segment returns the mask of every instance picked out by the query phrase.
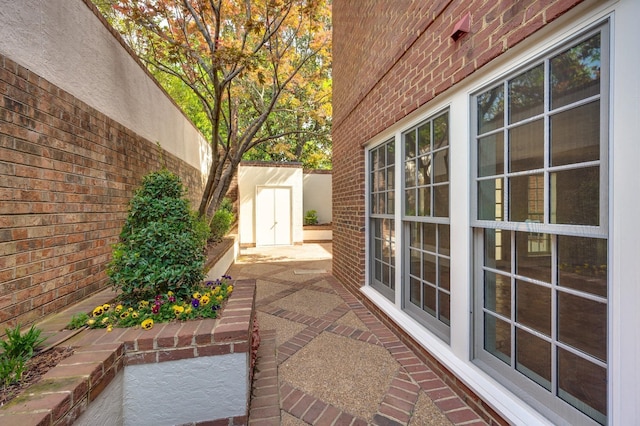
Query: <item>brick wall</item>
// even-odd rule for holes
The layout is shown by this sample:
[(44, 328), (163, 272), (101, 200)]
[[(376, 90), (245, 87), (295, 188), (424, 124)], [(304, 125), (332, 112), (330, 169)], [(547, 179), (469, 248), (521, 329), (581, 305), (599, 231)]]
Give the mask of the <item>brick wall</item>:
[[(333, 155), (334, 275), (354, 290), (364, 284), (365, 225), (364, 192), (364, 143), (491, 61), (584, 0), (444, 0), (428, 2), (365, 0), (354, 2), (341, 0), (333, 3), (333, 88)], [(471, 11), (471, 32), (456, 41), (450, 38), (455, 23), (467, 13)]]
[(111, 245), (116, 242), (127, 211), (127, 204), (143, 175), (164, 165), (181, 176), (189, 191), (189, 197), (196, 208), (202, 189), (202, 181), (200, 172), (167, 152), (160, 153), (156, 144), (144, 139), (10, 59), (0, 55), (0, 330), (16, 324), (30, 323), (50, 313), (58, 311), (109, 284), (104, 268), (111, 257)]

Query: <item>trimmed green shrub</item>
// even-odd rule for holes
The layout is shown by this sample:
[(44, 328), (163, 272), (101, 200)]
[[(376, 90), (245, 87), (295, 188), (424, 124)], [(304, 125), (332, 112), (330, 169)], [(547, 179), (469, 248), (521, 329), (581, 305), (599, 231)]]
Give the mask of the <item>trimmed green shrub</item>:
[(231, 202), (228, 198), (224, 198), (219, 209), (217, 210), (212, 218), (210, 226), (211, 232), (210, 241), (217, 242), (221, 241), (223, 237), (227, 234), (235, 220), (235, 216), (233, 212), (233, 206)]
[(315, 225), (318, 223), (318, 219), (316, 210), (308, 210), (305, 215), (304, 218), (304, 225)]
[(180, 297), (188, 297), (192, 288), (204, 278), (205, 247), (209, 232), (206, 222), (198, 218), (196, 213), (190, 209), (189, 202), (185, 197), (186, 191), (179, 177), (166, 169), (146, 175), (131, 201), (129, 213), (120, 235), (120, 241), (114, 245), (113, 256), (107, 271), (115, 287), (121, 289), (123, 301), (133, 303), (146, 298), (171, 291)]

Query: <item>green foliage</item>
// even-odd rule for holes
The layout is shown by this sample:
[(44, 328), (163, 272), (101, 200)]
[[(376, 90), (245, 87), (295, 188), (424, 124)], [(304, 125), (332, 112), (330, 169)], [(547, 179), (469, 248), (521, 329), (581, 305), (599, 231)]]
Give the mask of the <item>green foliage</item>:
[(114, 246), (113, 257), (107, 271), (115, 287), (119, 288), (124, 300), (137, 300), (152, 297), (160, 293), (171, 291), (183, 297), (189, 294), (193, 286), (203, 279), (204, 251), (208, 234), (206, 226), (190, 208), (188, 200), (184, 198), (185, 190), (179, 177), (165, 169), (145, 176), (141, 186), (135, 193), (130, 203), (130, 210), (120, 235), (120, 242)]
[(233, 212), (233, 206), (231, 202), (228, 198), (224, 198), (219, 209), (215, 213), (211, 220), (210, 228), (211, 230), (211, 234), (210, 241), (219, 242), (227, 234), (235, 220), (235, 216)]
[(318, 219), (316, 210), (310, 210), (305, 213), (304, 220), (304, 225), (315, 225), (318, 223)]
[(215, 281), (208, 281), (192, 288), (192, 292), (183, 298), (179, 298), (176, 294), (170, 291), (166, 293), (158, 294), (151, 299), (143, 299), (129, 304), (116, 302), (96, 306), (90, 315), (83, 314), (74, 317), (67, 328), (75, 328), (86, 325), (90, 328), (106, 328), (109, 332), (115, 327), (140, 327), (144, 329), (150, 329), (156, 323), (208, 318), (216, 318), (219, 309), (232, 293), (233, 287), (230, 283), (231, 276), (225, 276)]
[(0, 342), (0, 346), (3, 351), (0, 355), (0, 381), (5, 387), (20, 380), (25, 370), (25, 363), (33, 356), (35, 349), (46, 339), (40, 336), (41, 330), (32, 326), (27, 333), (22, 334), (18, 324), (13, 330), (9, 329), (5, 329), (7, 340)]
[(89, 318), (89, 314), (82, 312), (84, 313), (79, 313), (72, 316), (72, 318), (70, 322), (67, 326), (68, 329), (78, 329), (86, 325), (87, 322)]

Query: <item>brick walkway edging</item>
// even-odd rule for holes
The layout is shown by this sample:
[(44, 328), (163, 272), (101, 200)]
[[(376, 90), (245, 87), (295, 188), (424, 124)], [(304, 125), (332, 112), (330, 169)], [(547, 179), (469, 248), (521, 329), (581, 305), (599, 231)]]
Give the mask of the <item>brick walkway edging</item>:
[[(14, 424), (24, 426), (40, 426), (67, 425), (73, 423), (100, 394), (125, 366), (237, 353), (251, 353), (255, 312), (255, 279), (234, 281), (234, 290), (226, 303), (220, 318), (176, 323), (156, 324), (151, 330), (129, 329), (115, 329), (109, 333), (102, 329), (83, 331), (65, 343), (76, 348), (74, 353), (44, 375), (38, 383), (30, 387), (20, 396), (0, 408), (0, 424)], [(235, 425), (246, 424), (248, 420), (248, 403), (252, 384), (248, 383), (247, 415), (224, 419), (214, 419), (203, 422), (209, 425)]]

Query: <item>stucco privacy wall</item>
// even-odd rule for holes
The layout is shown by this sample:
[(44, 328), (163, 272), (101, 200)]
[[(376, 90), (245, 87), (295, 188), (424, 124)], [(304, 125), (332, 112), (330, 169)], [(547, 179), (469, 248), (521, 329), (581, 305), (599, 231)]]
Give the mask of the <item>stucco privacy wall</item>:
[(165, 93), (140, 65), (119, 37), (114, 36), (114, 31), (103, 23), (103, 18), (89, 0), (24, 0), (18, 1), (0, 0), (0, 53), (10, 58), (104, 114), (150, 141), (159, 143), (165, 150), (206, 174), (210, 153), (206, 141)]
[(305, 213), (310, 210), (316, 210), (318, 218), (318, 224), (326, 224), (332, 222), (332, 178), (331, 171), (325, 170), (305, 170), (303, 174), (303, 212)]
[[(105, 269), (125, 217), (129, 199), (145, 174), (164, 165), (181, 176), (193, 203), (199, 201), (203, 182), (201, 169), (204, 147), (202, 140), (193, 127), (116, 39), (91, 7), (81, 0), (29, 1), (1, 1), (0, 6), (0, 121), (0, 299), (0, 329), (20, 323), (28, 323), (64, 307), (108, 285)], [(157, 149), (158, 140), (164, 149)]]
[(239, 164), (238, 173), (239, 209), (239, 237), (241, 245), (256, 245), (256, 216), (261, 214), (256, 204), (257, 187), (274, 187), (291, 188), (291, 214), (290, 218), (291, 232), (291, 244), (302, 243), (303, 239), (302, 228), (303, 220), (302, 169), (300, 164), (284, 163), (269, 163), (247, 162)]

